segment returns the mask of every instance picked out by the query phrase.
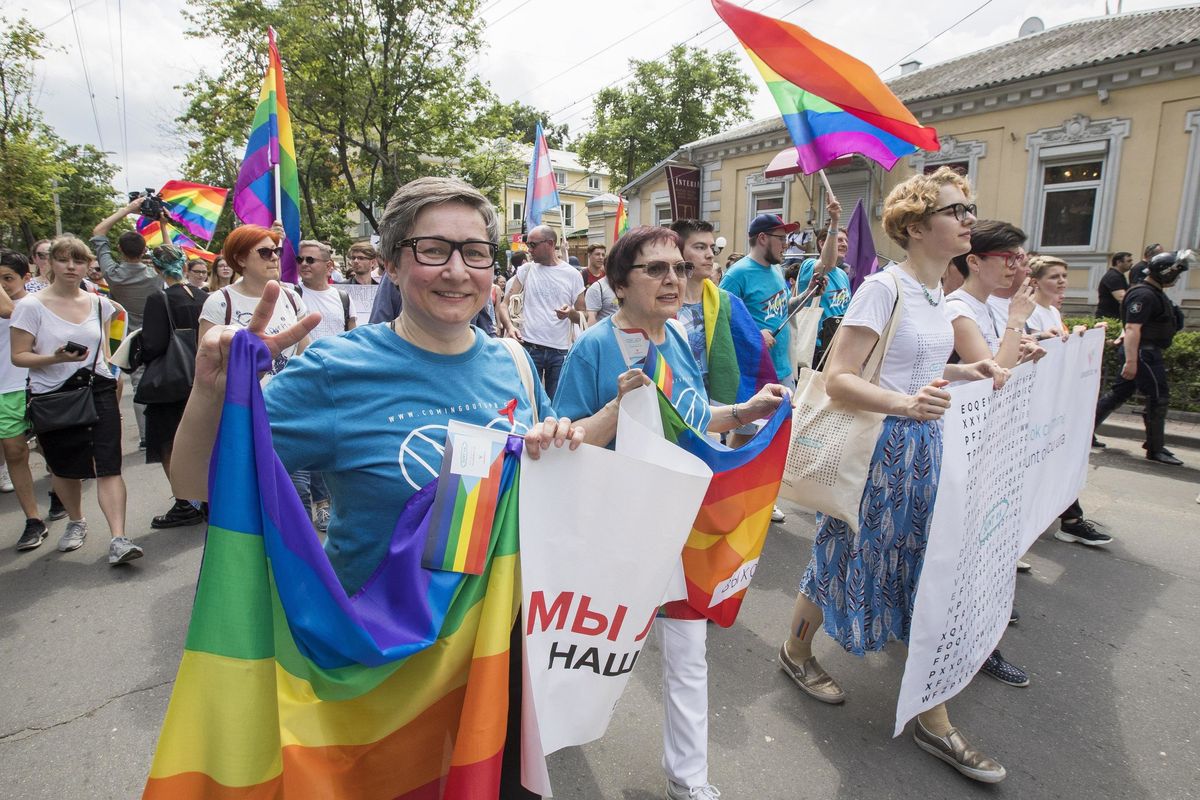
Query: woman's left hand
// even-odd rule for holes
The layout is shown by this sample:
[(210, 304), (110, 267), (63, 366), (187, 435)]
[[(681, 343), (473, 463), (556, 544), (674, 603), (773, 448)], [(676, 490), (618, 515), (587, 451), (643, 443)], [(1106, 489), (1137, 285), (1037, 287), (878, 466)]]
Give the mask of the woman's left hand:
[(585, 430), (581, 427), (572, 425), (571, 420), (565, 417), (556, 418), (548, 417), (532, 427), (526, 434), (524, 438), (524, 451), (533, 460), (537, 460), (540, 456), (541, 451), (548, 449), (552, 445), (560, 448), (565, 444), (569, 444), (569, 449), (575, 451), (584, 440)]
[(985, 359), (980, 361), (963, 365), (968, 380), (980, 380), (988, 378), (993, 379), (993, 388), (997, 390), (1003, 387), (1010, 374), (1009, 370), (1001, 366), (991, 359)]
[(766, 384), (743, 405), (750, 419), (761, 419), (772, 415), (781, 403), (787, 390), (784, 386), (777, 384)]

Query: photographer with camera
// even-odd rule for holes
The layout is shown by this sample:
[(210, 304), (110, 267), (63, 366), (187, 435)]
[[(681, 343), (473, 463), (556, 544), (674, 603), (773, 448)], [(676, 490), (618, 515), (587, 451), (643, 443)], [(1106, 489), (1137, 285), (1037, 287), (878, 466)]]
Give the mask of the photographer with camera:
[[(133, 192), (130, 203), (95, 226), (90, 242), (110, 290), (109, 297), (127, 310), (129, 331), (142, 328), (146, 298), (164, 289), (163, 280), (154, 267), (147, 265), (141, 261), (147, 249), (145, 238), (135, 231), (128, 231), (121, 234), (117, 242), (119, 260), (112, 255), (108, 234), (114, 225), (126, 216), (137, 214), (165, 223), (166, 219), (162, 202), (147, 188), (146, 197)], [(134, 403), (134, 409), (141, 447), (145, 447), (145, 406)], [(129, 376), (135, 392), (144, 372), (143, 366)]]

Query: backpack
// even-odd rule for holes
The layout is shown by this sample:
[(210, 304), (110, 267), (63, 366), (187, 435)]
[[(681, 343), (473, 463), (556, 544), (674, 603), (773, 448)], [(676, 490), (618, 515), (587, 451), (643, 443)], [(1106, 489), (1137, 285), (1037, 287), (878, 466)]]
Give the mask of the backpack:
[[(220, 289), (226, 303), (225, 316), (225, 325), (230, 325), (232, 321), (232, 303), (228, 287)], [(298, 316), (299, 308), (298, 302), (287, 287), (281, 286), (281, 290), (287, 298), (293, 309), (294, 313)], [(348, 300), (347, 296), (343, 302), (344, 307)]]

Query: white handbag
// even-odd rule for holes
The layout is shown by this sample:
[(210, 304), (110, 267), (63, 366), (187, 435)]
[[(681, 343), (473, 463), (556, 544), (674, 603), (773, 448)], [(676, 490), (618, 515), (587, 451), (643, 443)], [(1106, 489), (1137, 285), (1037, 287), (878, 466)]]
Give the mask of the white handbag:
[(807, 306), (797, 312), (788, 322), (790, 328), (789, 351), (789, 360), (795, 370), (805, 367), (815, 367), (813, 360), (820, 324), (824, 309), (821, 305), (821, 294), (816, 294)]
[[(779, 496), (846, 522), (855, 534), (859, 525), (859, 512), (872, 458), (886, 414), (853, 408), (832, 400), (827, 394), (825, 373), (805, 367), (799, 376), (794, 404), (791, 439)], [(894, 337), (903, 312), (903, 289), (894, 273), (891, 278), (896, 282), (897, 298), (887, 325), (864, 365), (862, 377), (878, 385), (884, 359)], [(833, 349), (832, 341), (826, 353)]]

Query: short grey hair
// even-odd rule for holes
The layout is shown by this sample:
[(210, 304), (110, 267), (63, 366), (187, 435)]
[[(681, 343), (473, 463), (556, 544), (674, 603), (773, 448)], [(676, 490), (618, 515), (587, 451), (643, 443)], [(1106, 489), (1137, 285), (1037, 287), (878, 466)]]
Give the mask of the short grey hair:
[(297, 248), (297, 253), (302, 249), (306, 247), (314, 247), (320, 250), (325, 261), (332, 261), (333, 247), (318, 240), (301, 240)]
[(558, 239), (556, 231), (551, 227), (547, 225), (538, 225), (531, 230), (526, 238), (534, 235), (539, 234), (546, 238), (553, 244), (557, 245)]
[(417, 217), (427, 207), (449, 203), (459, 203), (469, 206), (479, 212), (485, 224), (489, 241), (497, 244), (499, 237), (499, 219), (491, 202), (474, 187), (456, 178), (436, 177), (424, 177), (409, 182), (398, 189), (388, 202), (379, 223), (380, 255), (387, 262), (397, 265), (401, 242), (410, 236)]

